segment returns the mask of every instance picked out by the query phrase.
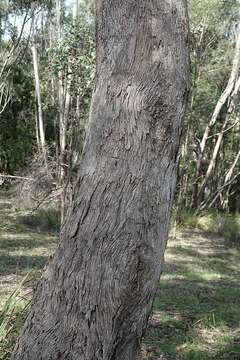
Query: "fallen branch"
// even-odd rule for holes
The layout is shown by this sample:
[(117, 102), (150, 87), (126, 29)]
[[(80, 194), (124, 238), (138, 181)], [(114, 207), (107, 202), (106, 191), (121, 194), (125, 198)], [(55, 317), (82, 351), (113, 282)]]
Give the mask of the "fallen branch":
[(15, 179), (20, 179), (24, 180), (35, 181), (35, 179), (33, 178), (26, 177), (16, 176), (10, 175), (0, 174), (0, 178), (4, 178)]

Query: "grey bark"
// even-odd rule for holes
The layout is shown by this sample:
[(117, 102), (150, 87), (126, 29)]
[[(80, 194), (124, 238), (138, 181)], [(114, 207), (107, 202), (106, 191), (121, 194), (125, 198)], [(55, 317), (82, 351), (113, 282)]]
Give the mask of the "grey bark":
[(188, 26), (185, 1), (175, 0), (170, 1), (100, 0), (98, 4), (97, 39), (97, 79), (92, 101), (87, 135), (72, 205), (61, 233), (61, 238), (55, 255), (46, 267), (34, 297), (33, 306), (11, 360), (133, 360), (137, 357), (140, 341), (144, 332), (162, 269), (178, 163), (178, 154), (189, 83)]

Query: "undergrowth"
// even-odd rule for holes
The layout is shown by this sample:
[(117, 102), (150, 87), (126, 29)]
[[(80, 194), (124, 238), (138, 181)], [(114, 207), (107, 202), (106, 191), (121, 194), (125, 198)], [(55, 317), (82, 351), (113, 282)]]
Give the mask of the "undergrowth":
[(223, 237), (226, 241), (229, 246), (240, 246), (240, 214), (229, 214), (218, 212), (211, 211), (211, 212), (197, 214), (196, 212), (189, 210), (183, 210), (178, 216), (178, 224), (180, 228), (185, 228), (196, 229), (200, 230), (206, 234), (204, 235), (214, 235)]
[(19, 216), (19, 222), (31, 228), (37, 229), (39, 231), (45, 231), (53, 233), (58, 233), (58, 232), (60, 228), (60, 213), (57, 209), (51, 208), (46, 208), (42, 209), (38, 209), (36, 212), (29, 211), (24, 214)]
[(26, 318), (29, 311), (31, 300), (25, 296), (24, 292), (24, 288), (27, 284), (27, 280), (29, 280), (29, 273), (20, 283), (5, 301), (5, 302), (0, 312), (0, 360), (9, 360), (12, 353), (18, 336)]

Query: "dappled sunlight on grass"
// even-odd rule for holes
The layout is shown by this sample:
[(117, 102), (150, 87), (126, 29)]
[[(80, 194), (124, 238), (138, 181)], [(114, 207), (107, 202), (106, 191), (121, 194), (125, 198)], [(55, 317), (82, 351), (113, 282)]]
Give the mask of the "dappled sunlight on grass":
[(152, 359), (158, 358), (160, 355), (169, 356), (173, 359), (200, 360), (240, 360), (240, 252), (236, 249), (228, 249), (221, 238), (217, 239), (206, 238), (200, 233), (181, 233), (176, 240), (170, 240), (166, 256), (165, 270), (162, 277), (159, 291), (154, 303), (153, 319), (158, 319), (158, 326), (150, 328), (145, 339), (146, 346), (152, 348)]
[[(240, 360), (240, 250), (234, 247), (228, 248), (222, 238), (210, 237), (198, 230), (191, 229), (178, 234), (176, 239), (171, 239), (167, 250), (165, 266), (157, 296), (154, 302), (154, 310), (148, 331), (144, 339), (143, 348), (147, 359), (180, 360)], [(57, 212), (52, 211), (36, 214), (26, 213), (12, 207), (9, 201), (0, 199), (0, 311), (10, 295), (26, 274), (31, 273), (31, 279), (28, 283), (23, 285), (22, 293), (25, 300), (31, 299), (33, 288), (49, 255), (53, 253), (56, 241)], [(11, 350), (17, 335), (26, 315), (26, 311), (20, 305), (9, 319), (8, 326), (12, 328), (11, 338), (5, 338), (4, 348)]]
[[(51, 222), (47, 222), (47, 226), (52, 223), (55, 227), (47, 232), (45, 224), (43, 227), (44, 219), (38, 220), (40, 216), (32, 213), (28, 222), (26, 219), (27, 215), (26, 211), (14, 207), (8, 199), (2, 198), (0, 200), (0, 309), (5, 300), (25, 275), (30, 272), (35, 273), (37, 278), (47, 260), (49, 255), (53, 253), (56, 241), (56, 237), (53, 233), (58, 220), (54, 221), (54, 211), (50, 211), (52, 217)], [(34, 222), (32, 221), (32, 217), (34, 217)]]

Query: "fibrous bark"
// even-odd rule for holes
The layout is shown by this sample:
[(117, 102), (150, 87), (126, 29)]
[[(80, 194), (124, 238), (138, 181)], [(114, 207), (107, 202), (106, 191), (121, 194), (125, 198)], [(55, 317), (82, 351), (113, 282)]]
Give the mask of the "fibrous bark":
[(178, 153), (189, 82), (189, 61), (187, 39), (188, 32), (185, 1), (101, 0), (98, 4), (97, 39), (97, 73), (96, 86), (93, 96), (85, 145), (72, 205), (61, 233), (60, 243), (54, 257), (47, 266), (34, 296), (34, 304), (12, 357), (13, 360), (55, 360), (59, 359), (80, 360), (136, 360), (141, 338), (145, 329), (162, 268), (171, 208), (175, 186), (178, 161)]

